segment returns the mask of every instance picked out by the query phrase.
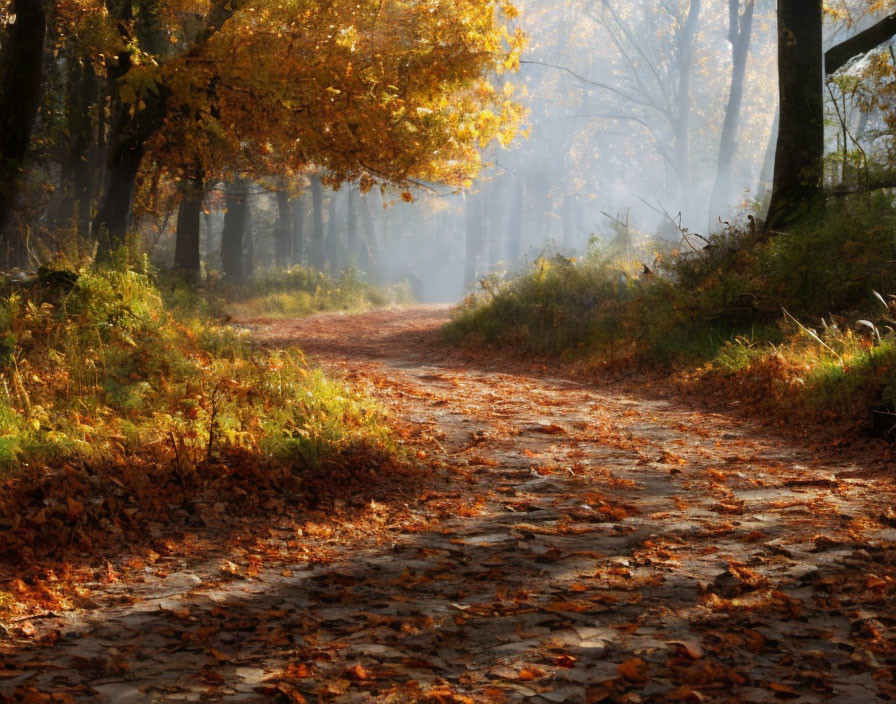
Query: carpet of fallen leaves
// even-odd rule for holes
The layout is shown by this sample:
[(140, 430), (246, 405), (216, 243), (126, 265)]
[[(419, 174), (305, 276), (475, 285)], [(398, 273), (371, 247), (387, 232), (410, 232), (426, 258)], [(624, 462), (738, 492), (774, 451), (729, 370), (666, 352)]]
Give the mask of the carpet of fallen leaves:
[(443, 704), (471, 702), (867, 702), (896, 700), (896, 609), (896, 517), (893, 481), (881, 458), (780, 437), (766, 427), (720, 411), (697, 410), (632, 384), (593, 385), (528, 362), (444, 347), (437, 335), (448, 309), (435, 307), (246, 324), (265, 346), (300, 345), (311, 358), (379, 399), (418, 461), (419, 481), (409, 475), (394, 486), (343, 496), (297, 518), (281, 500), (246, 518), (231, 514), (229, 502), (203, 504), (198, 528), (157, 529), (164, 549), (108, 559), (71, 603), (20, 614), (0, 631), (0, 702), (424, 702)]

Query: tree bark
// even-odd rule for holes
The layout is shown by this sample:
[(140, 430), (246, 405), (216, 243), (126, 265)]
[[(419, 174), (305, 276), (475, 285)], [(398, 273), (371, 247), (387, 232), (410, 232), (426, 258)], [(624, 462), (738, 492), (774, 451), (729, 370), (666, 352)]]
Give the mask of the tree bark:
[[(40, 100), (43, 72), (43, 53), (46, 30), (46, 16), (41, 0), (13, 0), (10, 10), (16, 17), (16, 21), (10, 29), (0, 52), (0, 233), (4, 233), (20, 189), (23, 166)], [(4, 238), (3, 243), (8, 254), (9, 240)]]
[(323, 187), (319, 176), (315, 175), (311, 177), (312, 209), (313, 207), (312, 220), (312, 239), (310, 244), (309, 261), (310, 265), (317, 270), (322, 271), (324, 266), (324, 233), (323, 210)]
[(278, 211), (278, 218), (275, 231), (275, 245), (276, 265), (281, 268), (288, 268), (293, 259), (293, 235), (294, 218), (291, 212), (292, 204), (285, 182), (281, 182), (276, 194)]
[(361, 194), (359, 206), (364, 238), (361, 248), (360, 261), (361, 266), (368, 274), (371, 281), (379, 282), (383, 276), (379, 266), (379, 254), (376, 230), (369, 206), (369, 194)]
[(346, 262), (348, 266), (357, 267), (360, 261), (357, 203), (357, 199), (354, 185), (348, 186), (347, 203)]
[(92, 67), (85, 60), (79, 67), (79, 73), (75, 87), (76, 95), (72, 95), (69, 110), (69, 132), (71, 140), (72, 180), (72, 195), (74, 199), (77, 230), (79, 237), (88, 237), (92, 208), (93, 180), (94, 173), (90, 161), (90, 151), (92, 147), (93, 126), (90, 112), (91, 98), (96, 92), (96, 80)]
[(710, 221), (711, 225), (717, 216), (722, 215), (732, 191), (732, 172), (737, 150), (736, 138), (738, 130), (743, 100), (745, 78), (752, 32), (752, 26), (756, 0), (746, 0), (743, 15), (739, 13), (740, 0), (729, 0), (729, 39), (732, 49), (732, 79), (721, 134), (715, 182), (710, 201)]
[(325, 267), (329, 270), (331, 274), (336, 274), (342, 269), (341, 262), (341, 256), (344, 252), (339, 231), (337, 227), (337, 204), (339, 192), (333, 190), (328, 205), (328, 210), (327, 231), (325, 245)]
[(225, 185), (225, 197), (226, 209), (222, 234), (221, 248), (222, 272), (225, 279), (238, 283), (244, 281), (243, 254), (244, 240), (248, 219), (248, 183), (239, 177)]
[(673, 148), (678, 174), (683, 192), (689, 189), (691, 182), (690, 146), (690, 120), (691, 110), (690, 89), (693, 66), (694, 40), (699, 24), (699, 17), (701, 9), (701, 0), (691, 0), (687, 17), (677, 36), (677, 51), (678, 77), (675, 134)]
[(301, 196), (294, 200), (292, 204), (293, 228), (293, 238), (294, 238), (292, 263), (296, 266), (301, 266), (304, 258), (305, 240), (304, 230), (305, 214), (305, 203)]
[(159, 86), (156, 94), (150, 93), (144, 97), (145, 109), (131, 111), (133, 106), (120, 101), (119, 95), (121, 87), (120, 82), (131, 68), (130, 54), (124, 51), (119, 57), (110, 76), (110, 87), (113, 97), (113, 116), (110, 129), (106, 167), (106, 190), (101, 199), (101, 203), (93, 222), (93, 235), (99, 242), (99, 258), (107, 258), (112, 250), (124, 243), (129, 226), (137, 176), (144, 155), (145, 145), (160, 127), (164, 119), (169, 90), (164, 86)]
[[(154, 90), (139, 96), (146, 106), (142, 109), (124, 102), (121, 95), (122, 84), (132, 66), (132, 53), (127, 47), (116, 58), (109, 71), (109, 80), (112, 118), (109, 132), (106, 168), (106, 189), (100, 200), (100, 204), (92, 226), (94, 236), (99, 242), (99, 258), (107, 258), (111, 250), (124, 243), (130, 220), (136, 181), (146, 144), (164, 123), (170, 89), (161, 83)], [(154, 15), (141, 13), (135, 28), (134, 5), (126, 0), (106, 0), (106, 6), (111, 18), (118, 22), (124, 43), (130, 45), (132, 29), (136, 29), (143, 43), (164, 40), (154, 35), (155, 26), (146, 26), (147, 18)], [(220, 0), (212, 4), (205, 27), (187, 53), (195, 52), (209, 40), (237, 10), (238, 2), (229, 0)]]
[(863, 54), (867, 53), (896, 35), (896, 13), (893, 13), (873, 26), (829, 49), (825, 54), (825, 71), (827, 75), (831, 75), (844, 66), (852, 59)]
[(197, 177), (184, 184), (182, 195), (178, 210), (174, 267), (191, 277), (195, 279), (199, 278), (201, 265), (200, 250), (200, 222), (202, 210), (203, 186), (201, 177)]
[(822, 0), (778, 0), (778, 64), (780, 91), (780, 121), (776, 152), (772, 194), (766, 225), (768, 229), (780, 228), (819, 204), (821, 199), (824, 144), (823, 70), (822, 33)]

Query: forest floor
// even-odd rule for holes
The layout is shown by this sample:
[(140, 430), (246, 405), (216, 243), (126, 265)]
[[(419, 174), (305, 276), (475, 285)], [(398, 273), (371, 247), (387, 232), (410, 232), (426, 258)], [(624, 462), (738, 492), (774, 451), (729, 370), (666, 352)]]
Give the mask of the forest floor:
[(379, 399), (419, 464), (420, 479), (364, 503), (340, 499), (301, 532), (271, 516), (252, 548), (219, 546), (198, 556), (176, 548), (129, 576), (92, 585), (88, 602), (67, 613), (48, 612), (14, 623), (0, 639), (0, 700), (34, 702), (272, 701), (297, 702), (555, 702), (863, 702), (896, 700), (896, 488), (885, 463), (866, 453), (783, 436), (742, 417), (695, 407), (633, 383), (594, 385), (528, 361), (446, 347), (439, 336), (448, 308), (422, 307), (350, 315), (326, 314), (302, 320), (243, 321), (262, 345), (298, 345), (317, 363)]

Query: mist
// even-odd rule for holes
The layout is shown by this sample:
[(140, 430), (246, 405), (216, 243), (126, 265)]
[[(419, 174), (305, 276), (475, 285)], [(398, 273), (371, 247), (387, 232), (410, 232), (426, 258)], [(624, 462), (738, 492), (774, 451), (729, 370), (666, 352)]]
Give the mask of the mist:
[[(308, 177), (294, 199), (292, 264), (311, 264), (334, 274), (349, 266), (374, 284), (406, 283), (420, 302), (455, 302), (477, 287), (482, 276), (515, 272), (545, 253), (576, 257), (592, 246), (610, 242), (622, 230), (643, 242), (656, 239), (686, 248), (694, 245), (693, 233), (703, 236), (765, 213), (773, 174), (777, 117), (777, 50), (775, 4), (769, 0), (752, 3), (710, 3), (700, 0), (634, 2), (599, 0), (557, 3), (523, 0), (515, 24), (529, 36), (518, 72), (495, 78), (518, 86), (527, 112), (525, 135), (506, 147), (490, 146), (483, 155), (484, 168), (470, 189), (458, 190), (432, 183), (416, 183), (412, 203), (402, 200), (402, 190), (385, 186), (364, 194), (353, 182), (334, 190), (324, 188), (321, 202), (315, 207)], [(254, 248), (248, 265), (251, 272), (284, 265), (275, 243), (278, 224), (276, 183), (255, 185), (253, 199)], [(212, 262), (219, 247), (224, 201), (213, 196), (206, 198), (207, 215), (202, 224), (203, 247)], [(169, 264), (173, 253), (174, 221), (171, 217), (167, 230), (156, 235), (155, 260)], [(876, 116), (851, 105), (845, 121), (868, 131)], [(316, 260), (310, 242), (317, 206), (325, 244)], [(838, 119), (842, 95), (832, 93), (827, 109), (832, 120)], [(836, 152), (847, 138), (830, 128), (828, 149)], [(829, 24), (828, 41), (845, 32), (843, 23)], [(851, 20), (858, 29), (876, 17), (857, 13)]]

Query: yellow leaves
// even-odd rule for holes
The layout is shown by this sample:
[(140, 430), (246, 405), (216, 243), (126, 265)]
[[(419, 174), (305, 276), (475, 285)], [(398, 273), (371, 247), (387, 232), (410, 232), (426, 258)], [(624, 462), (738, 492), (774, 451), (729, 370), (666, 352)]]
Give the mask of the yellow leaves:
[(353, 26), (349, 26), (339, 31), (336, 40), (336, 44), (341, 47), (348, 49), (353, 52), (356, 50), (356, 46), (360, 40), (360, 35), (357, 29)]
[(129, 105), (135, 104), (138, 100), (136, 92), (133, 86), (128, 83), (123, 83), (119, 90), (119, 96), (122, 102)]

